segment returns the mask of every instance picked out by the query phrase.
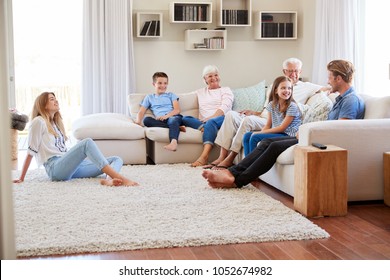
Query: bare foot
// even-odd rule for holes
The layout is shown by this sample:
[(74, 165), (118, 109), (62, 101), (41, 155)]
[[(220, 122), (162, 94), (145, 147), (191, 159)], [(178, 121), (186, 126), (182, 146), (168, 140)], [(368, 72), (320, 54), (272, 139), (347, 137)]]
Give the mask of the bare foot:
[(209, 164), (202, 167), (205, 169), (215, 169), (213, 168), (219, 165), (221, 161), (218, 159), (215, 160)]
[(101, 179), (100, 181), (101, 185), (110, 186), (118, 186), (122, 185), (123, 181), (122, 179), (115, 178), (113, 179)]
[(222, 166), (224, 168), (232, 166), (234, 164), (234, 160), (237, 155), (238, 154), (234, 152), (230, 152), (228, 156), (224, 159), (219, 162), (220, 163), (216, 165), (218, 166)]
[(191, 167), (194, 167), (203, 166), (207, 164), (207, 161), (203, 161), (200, 159), (197, 160), (191, 164)]
[(179, 129), (181, 132), (186, 132), (186, 127), (184, 126), (180, 126)]
[(166, 149), (172, 151), (176, 151), (177, 147), (177, 142), (171, 142), (171, 143), (163, 147)]
[(139, 185), (138, 183), (133, 181), (126, 178), (122, 179), (123, 183), (122, 181), (122, 186), (139, 186)]
[(221, 169), (223, 170), (204, 170), (202, 174), (202, 175), (208, 182), (211, 187), (220, 188), (229, 188), (236, 187), (235, 182), (234, 184), (235, 179), (234, 177), (229, 170), (225, 169)]

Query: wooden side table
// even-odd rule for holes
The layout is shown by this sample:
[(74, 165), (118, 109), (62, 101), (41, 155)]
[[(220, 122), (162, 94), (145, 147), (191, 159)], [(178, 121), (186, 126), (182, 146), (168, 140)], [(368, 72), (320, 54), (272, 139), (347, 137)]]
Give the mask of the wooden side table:
[(384, 203), (388, 206), (390, 206), (390, 152), (386, 152), (383, 157), (384, 165)]
[(322, 150), (312, 146), (296, 146), (295, 151), (294, 166), (295, 170), (294, 195), (294, 208), (305, 216), (310, 217), (337, 216), (343, 216), (347, 214), (347, 150), (333, 145), (327, 145), (327, 149)]

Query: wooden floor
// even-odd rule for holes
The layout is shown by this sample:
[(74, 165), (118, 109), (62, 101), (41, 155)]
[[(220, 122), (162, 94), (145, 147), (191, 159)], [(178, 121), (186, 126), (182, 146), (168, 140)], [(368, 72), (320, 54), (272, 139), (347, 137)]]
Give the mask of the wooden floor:
[[(51, 256), (28, 259), (87, 260), (212, 260), (317, 260), (386, 260), (390, 259), (390, 207), (385, 206), (382, 202), (366, 203), (348, 205), (348, 215), (344, 217), (330, 217), (310, 219), (316, 224), (331, 234), (331, 238), (302, 241), (292, 241), (236, 244), (212, 246), (141, 250), (86, 254), (59, 256)], [(253, 183), (257, 188), (291, 208), (293, 207), (293, 199), (288, 196), (260, 181)], [(21, 164), (14, 162), (14, 169), (20, 168)]]

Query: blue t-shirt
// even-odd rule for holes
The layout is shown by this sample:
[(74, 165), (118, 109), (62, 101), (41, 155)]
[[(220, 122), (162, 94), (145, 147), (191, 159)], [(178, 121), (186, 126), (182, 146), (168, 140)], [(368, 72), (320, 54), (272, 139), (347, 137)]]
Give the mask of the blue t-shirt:
[(139, 104), (147, 109), (149, 109), (150, 108), (153, 113), (156, 117), (163, 116), (170, 112), (174, 109), (173, 106), (173, 101), (178, 100), (179, 100), (178, 96), (176, 94), (169, 92), (161, 94), (148, 94), (143, 100), (143, 101)]
[(350, 87), (343, 95), (339, 95), (336, 99), (336, 101), (328, 115), (328, 120), (337, 120), (341, 118), (352, 119), (363, 119), (365, 110), (364, 100), (355, 93), (354, 87)]
[[(297, 104), (295, 102), (291, 102), (286, 112), (286, 116), (294, 116), (293, 120), (284, 132), (288, 135), (292, 137), (296, 136), (296, 134), (298, 131), (299, 127), (302, 123), (301, 113), (299, 109)], [(267, 110), (271, 113), (272, 119), (272, 127), (276, 127), (282, 124), (283, 121), (285, 117), (284, 116), (282, 112), (280, 112), (279, 105), (277, 103), (275, 107), (272, 106), (272, 102), (270, 102), (266, 107)]]

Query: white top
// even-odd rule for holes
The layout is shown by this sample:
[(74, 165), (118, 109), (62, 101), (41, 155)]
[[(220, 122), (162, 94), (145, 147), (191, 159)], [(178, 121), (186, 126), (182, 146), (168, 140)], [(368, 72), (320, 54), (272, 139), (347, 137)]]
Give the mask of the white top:
[(31, 123), (29, 131), (28, 146), (28, 153), (36, 158), (38, 166), (42, 165), (44, 163), (53, 156), (60, 156), (64, 154), (67, 150), (64, 137), (58, 128), (54, 124), (54, 128), (59, 136), (55, 137), (54, 135), (49, 132), (45, 120), (40, 116), (33, 118)]
[(218, 109), (222, 110), (225, 114), (232, 109), (234, 97), (233, 93), (229, 87), (223, 87), (216, 89), (209, 89), (206, 87), (200, 89), (196, 91), (198, 99), (199, 109), (199, 119), (203, 119), (212, 116), (216, 111)]

